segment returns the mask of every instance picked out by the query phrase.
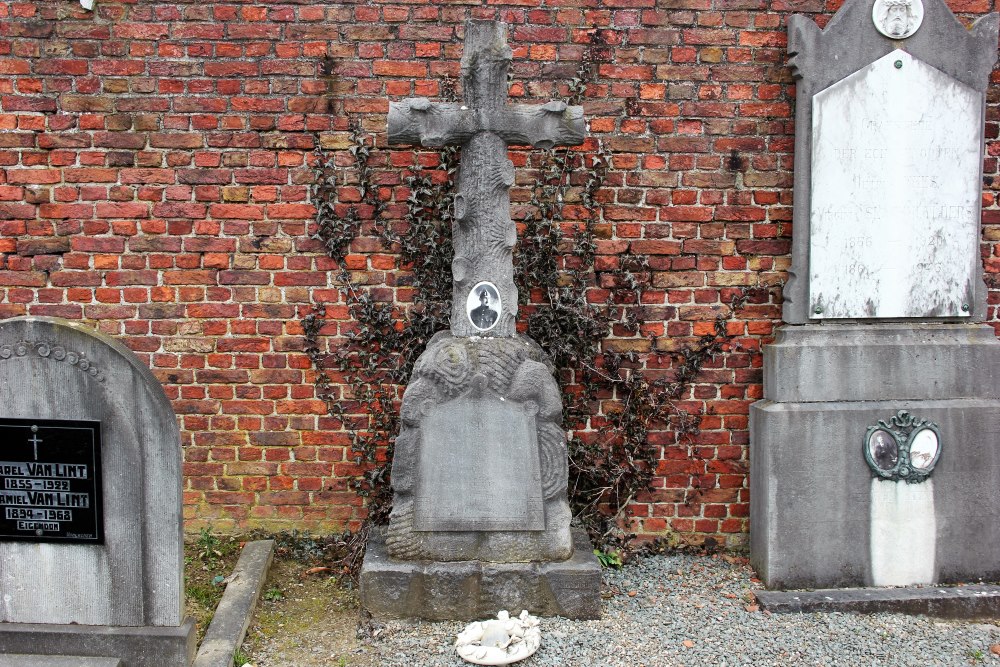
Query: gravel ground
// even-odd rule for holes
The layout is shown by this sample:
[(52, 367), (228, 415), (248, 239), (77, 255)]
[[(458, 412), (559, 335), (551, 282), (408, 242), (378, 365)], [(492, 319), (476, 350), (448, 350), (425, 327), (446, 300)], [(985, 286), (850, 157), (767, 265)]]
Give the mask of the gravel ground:
[[(891, 614), (768, 614), (755, 605), (752, 590), (760, 587), (745, 559), (729, 556), (702, 556), (679, 554), (640, 559), (619, 571), (605, 570), (606, 597), (601, 621), (581, 621), (547, 618), (541, 620), (542, 644), (535, 656), (516, 664), (525, 667), (572, 666), (635, 667), (811, 665), (825, 667), (967, 665), (1000, 665), (1000, 618), (989, 622), (958, 622)], [(464, 623), (394, 622), (375, 627), (377, 639), (362, 642), (346, 664), (365, 663), (382, 667), (466, 667), (453, 650), (454, 639)]]

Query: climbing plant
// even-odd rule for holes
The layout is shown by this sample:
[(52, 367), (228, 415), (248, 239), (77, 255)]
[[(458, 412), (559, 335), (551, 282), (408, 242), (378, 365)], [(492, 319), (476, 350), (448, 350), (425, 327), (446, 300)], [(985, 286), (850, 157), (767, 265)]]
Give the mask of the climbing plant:
[[(642, 300), (653, 279), (648, 258), (626, 247), (612, 268), (596, 268), (595, 225), (601, 222), (600, 193), (610, 166), (610, 157), (599, 141), (587, 150), (547, 150), (536, 159), (514, 265), (523, 328), (551, 355), (564, 398), (564, 424), (569, 433), (570, 499), (574, 513), (602, 551), (626, 550), (632, 537), (628, 512), (631, 501), (648, 488), (655, 471), (658, 450), (649, 443), (651, 431), (668, 431), (679, 443), (697, 431), (698, 418), (677, 407), (706, 363), (733, 343), (725, 324), (755, 294), (753, 289), (738, 290), (709, 332), (677, 351), (667, 352), (649, 335), (651, 355), (673, 357), (671, 375), (653, 374), (644, 369), (641, 354), (618, 350), (609, 336), (641, 338), (647, 314)], [(334, 279), (348, 305), (353, 327), (332, 353), (323, 348), (325, 305), (317, 302), (302, 321), (308, 355), (316, 370), (316, 392), (351, 435), (354, 455), (366, 470), (353, 484), (366, 499), (370, 522), (384, 523), (392, 507), (388, 475), (398, 425), (398, 402), (415, 360), (435, 332), (448, 328), (451, 296), (451, 222), (459, 150), (450, 147), (439, 150), (432, 166), (414, 171), (405, 181), (408, 191), (403, 218), (392, 220), (374, 182), (372, 139), (352, 123), (349, 162), (330, 152), (318, 152), (313, 199), (317, 209), (315, 238), (340, 268)], [(366, 225), (397, 260), (396, 284), (405, 284), (413, 298), (403, 305), (374, 298), (374, 291), (356, 283), (344, 262), (349, 249)], [(604, 48), (596, 31), (568, 89), (567, 102), (582, 102)], [(349, 180), (359, 192), (370, 218), (362, 219), (359, 206), (341, 204), (338, 194)], [(592, 301), (596, 286), (608, 295), (603, 301)], [(455, 100), (454, 87), (446, 84), (443, 97)]]

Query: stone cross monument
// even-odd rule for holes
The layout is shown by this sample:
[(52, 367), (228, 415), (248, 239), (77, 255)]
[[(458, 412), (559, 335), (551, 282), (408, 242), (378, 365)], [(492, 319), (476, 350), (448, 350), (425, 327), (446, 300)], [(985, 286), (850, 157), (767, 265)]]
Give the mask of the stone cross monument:
[(463, 145), (453, 229), (455, 256), (452, 264), (454, 283), (451, 331), (438, 333), (418, 360), (401, 405), (402, 428), (397, 438), (392, 473), (394, 500), (388, 531), (371, 539), (361, 574), (362, 602), (372, 613), (440, 619), (491, 616), (501, 609), (586, 618), (599, 616), (600, 570), (585, 534), (571, 534), (567, 489), (568, 467), (561, 398), (551, 363), (537, 343), (516, 333), (517, 292), (513, 279), (512, 253), (517, 230), (510, 216), (509, 189), (514, 181), (514, 168), (506, 153), (509, 144), (543, 147), (582, 144), (585, 131), (582, 108), (555, 101), (541, 106), (506, 105), (508, 72), (511, 56), (502, 22), (470, 20), (465, 25), (465, 50), (462, 60), (463, 104), (434, 103), (420, 97), (390, 104), (388, 126), (390, 144)]

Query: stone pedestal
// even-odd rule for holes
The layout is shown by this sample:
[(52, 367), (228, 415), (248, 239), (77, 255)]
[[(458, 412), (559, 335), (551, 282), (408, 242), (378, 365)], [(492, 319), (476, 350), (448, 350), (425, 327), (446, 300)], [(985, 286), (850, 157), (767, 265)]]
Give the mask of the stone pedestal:
[[(889, 584), (893, 564), (906, 568), (918, 562), (931, 583), (1000, 579), (1000, 378), (1000, 345), (989, 326), (956, 324), (792, 325), (779, 330), (774, 344), (765, 348), (765, 399), (751, 406), (751, 561), (768, 588), (810, 588)], [(863, 455), (866, 428), (904, 409), (939, 426), (942, 453), (931, 478), (919, 485), (875, 479)], [(892, 491), (906, 495), (904, 511), (891, 515)]]
[(495, 563), (480, 561), (453, 561), (403, 560), (392, 558), (386, 550), (384, 533), (373, 532), (368, 544), (361, 575), (361, 602), (366, 609), (375, 615), (393, 618), (411, 617), (438, 620), (488, 618), (502, 609), (517, 613), (524, 609), (535, 615), (558, 616), (574, 619), (595, 619), (600, 617), (601, 605), (600, 591), (601, 571), (586, 534), (581, 530), (574, 530), (574, 554), (569, 560), (514, 563)]

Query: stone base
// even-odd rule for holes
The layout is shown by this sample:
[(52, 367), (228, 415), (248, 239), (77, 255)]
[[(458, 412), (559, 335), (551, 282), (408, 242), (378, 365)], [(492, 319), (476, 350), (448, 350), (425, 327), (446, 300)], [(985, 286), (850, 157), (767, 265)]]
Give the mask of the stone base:
[(0, 654), (0, 667), (122, 667), (121, 661), (116, 658), (105, 658), (74, 656), (43, 656), (20, 654)]
[[(751, 561), (767, 588), (823, 588), (944, 583), (1000, 579), (1000, 427), (1000, 345), (989, 328), (972, 325), (827, 325), (782, 328), (774, 345), (765, 348), (765, 398), (750, 409)], [(940, 425), (941, 457), (930, 477), (918, 485), (874, 479), (862, 452), (867, 428), (901, 410)]]
[[(179, 627), (162, 627), (156, 626), (134, 627), (0, 623), (0, 645), (4, 653), (31, 656), (74, 656), (111, 659), (106, 662), (73, 662), (82, 665), (119, 665), (123, 667), (187, 667), (193, 663), (196, 646), (195, 622), (189, 618)], [(64, 663), (45, 661), (50, 658), (37, 657), (34, 662), (20, 663), (27, 665), (59, 665)]]
[(397, 560), (388, 556), (381, 531), (372, 531), (360, 575), (361, 604), (375, 616), (398, 618), (421, 618), (429, 620), (472, 620), (493, 617), (500, 610), (509, 610), (514, 616), (524, 609), (535, 615), (558, 616), (574, 619), (597, 619), (601, 613), (601, 569), (585, 531), (573, 529), (574, 555), (568, 560), (559, 562), (497, 563), (474, 561), (435, 562)]
[(986, 585), (970, 585), (958, 587), (853, 588), (841, 589), (825, 589), (805, 591), (756, 591), (756, 597), (764, 609), (774, 613), (851, 612), (860, 613), (898, 613), (954, 619), (991, 619), (1000, 618), (1000, 586)]

